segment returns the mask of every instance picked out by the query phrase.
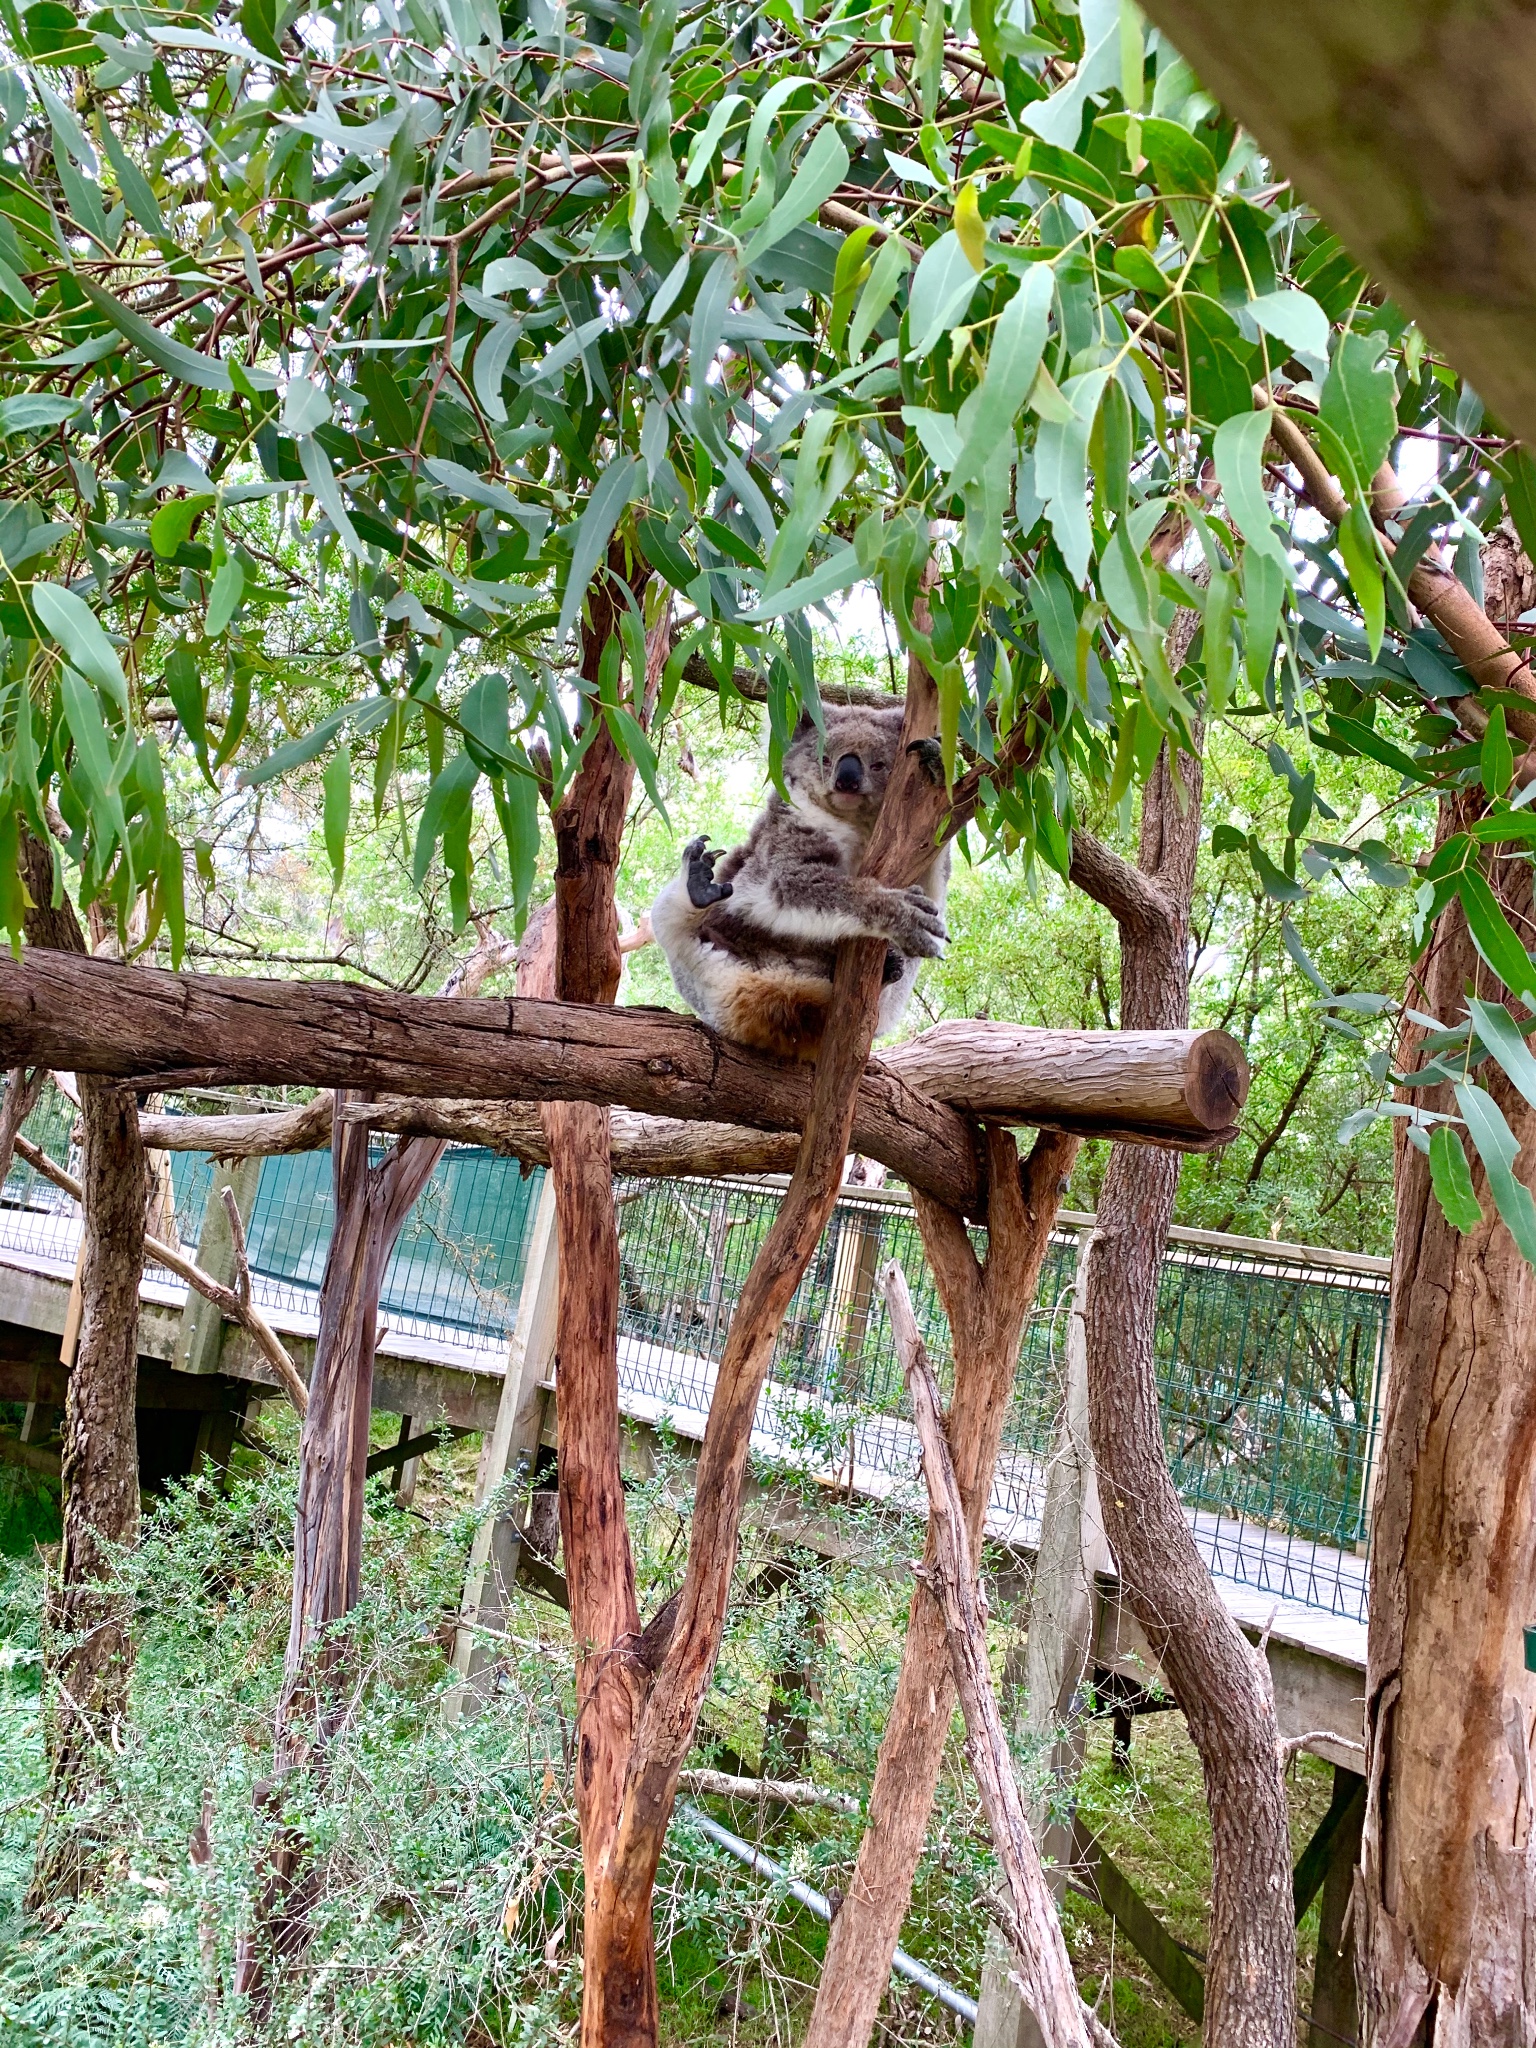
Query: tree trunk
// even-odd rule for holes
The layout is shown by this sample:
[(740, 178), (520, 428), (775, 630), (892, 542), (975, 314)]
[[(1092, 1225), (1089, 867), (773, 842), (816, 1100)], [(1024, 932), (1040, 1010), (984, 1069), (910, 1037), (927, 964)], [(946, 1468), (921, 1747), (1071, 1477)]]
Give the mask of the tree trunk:
[[(136, 1541), (139, 1513), (136, 1407), (137, 1339), (148, 1183), (134, 1095), (111, 1081), (80, 1077), (82, 1144), (81, 1324), (67, 1385), (62, 1456), (63, 1538), (57, 1576), (49, 1584), (45, 1614), (47, 1803), (28, 1899), (35, 1912), (78, 1894), (94, 1876), (100, 1848), (89, 1810), (101, 1796), (102, 1765), (127, 1706), (132, 1657), (129, 1605), (112, 1586), (112, 1551)], [(52, 858), (43, 843), (24, 834), (20, 859), (30, 901), (24, 928), (28, 945), (84, 953), (86, 944), (67, 896), (54, 908)]]
[[(1536, 2039), (1536, 1866), (1532, 1854), (1534, 1677), (1524, 1668), (1522, 1627), (1536, 1620), (1536, 1558), (1531, 1539), (1536, 1458), (1536, 1278), (1496, 1215), (1480, 1160), (1469, 1154), (1485, 1223), (1464, 1237), (1449, 1225), (1432, 1193), (1427, 1158), (1404, 1140), (1399, 1123), (1390, 1367), (1373, 1517), (1366, 1711), (1368, 1800), (1354, 1906), (1362, 2038), (1374, 2048), (1469, 2048)], [(1440, 918), (1408, 1000), (1450, 1024), (1462, 1017), (1468, 987), (1496, 1001), (1503, 994), (1475, 951), (1459, 903)], [(1476, 1075), (1505, 1112), (1529, 1183), (1536, 1158), (1536, 1112), (1490, 1063)], [(1495, 861), (1487, 873), (1518, 930), (1528, 930), (1532, 912), (1532, 869), (1523, 861)], [(1441, 838), (1466, 825), (1479, 809), (1464, 798), (1442, 807)], [(1443, 1085), (1408, 1097), (1426, 1110), (1456, 1114), (1453, 1090)], [(1401, 1064), (1412, 1069), (1423, 1034), (1414, 1027)]]
[[(914, 1199), (920, 1228), (950, 1326), (956, 1384), (945, 1427), (970, 1543), (979, 1543), (1018, 1358), (1024, 1320), (1033, 1304), (1062, 1189), (1079, 1143), (1063, 1133), (1042, 1133), (1021, 1169), (1012, 1136), (991, 1125), (986, 1134), (991, 1199), (986, 1262), (978, 1263), (962, 1218), (920, 1195)], [(956, 1697), (940, 1610), (921, 1584), (913, 1592), (900, 1672), (882, 1742), (855, 1870), (832, 1928), (805, 2048), (864, 2048), (885, 1995), (936, 1788)], [(925, 1556), (931, 1563), (937, 1541), (931, 1527)]]
[[(1204, 2038), (1216, 2048), (1294, 2048), (1296, 1972), (1288, 1817), (1272, 1691), (1265, 1662), (1249, 1647), (1212, 1585), (1169, 1474), (1162, 1430), (1154, 1341), (1160, 1274), (1180, 1169), (1177, 1154), (1116, 1143), (1107, 1168), (1088, 1265), (1086, 1336), (1091, 1427), (1102, 1515), (1127, 1599), (1179, 1701), (1202, 1764), (1212, 1830), (1213, 1868)], [(1128, 1030), (1184, 1029), (1188, 1020), (1188, 922), (1200, 828), (1201, 763), (1181, 754), (1176, 779), (1165, 748), (1144, 795), (1137, 868), (1084, 835), (1075, 837), (1071, 878), (1111, 909), (1121, 936), (1121, 1023)]]

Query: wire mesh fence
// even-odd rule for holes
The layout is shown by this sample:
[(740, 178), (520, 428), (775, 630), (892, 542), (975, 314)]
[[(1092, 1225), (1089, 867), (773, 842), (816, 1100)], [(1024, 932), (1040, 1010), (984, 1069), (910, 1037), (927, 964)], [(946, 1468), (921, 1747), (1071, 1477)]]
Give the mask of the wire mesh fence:
[[(1364, 1619), (1366, 1510), (1376, 1437), (1389, 1296), (1381, 1262), (1176, 1230), (1163, 1267), (1155, 1343), (1168, 1463), (1211, 1568), (1242, 1585), (1353, 1619)], [(900, 1191), (848, 1190), (840, 1200), (784, 1320), (757, 1418), (757, 1454), (846, 1485), (851, 1495), (918, 1498), (916, 1442), (878, 1280), (889, 1259), (905, 1266), (922, 1330), (946, 1391), (953, 1372), (947, 1329), (909, 1203)], [(621, 1263), (620, 1382), (627, 1412), (696, 1435), (702, 1427), (736, 1301), (778, 1206), (779, 1185), (760, 1181), (631, 1181), (616, 1188)], [(496, 1352), (511, 1334), (542, 1176), (478, 1147), (447, 1147), (395, 1250), (380, 1305), (390, 1330)], [(1037, 1528), (1059, 1413), (1064, 1341), (1083, 1219), (1064, 1219), (1051, 1244), (1026, 1330), (991, 1503), (991, 1526), (1028, 1542)], [(246, 1236), (263, 1301), (300, 1316), (315, 1316), (333, 1217), (328, 1152), (265, 1159)], [(79, 1221), (70, 1200), (18, 1159), (4, 1183), (0, 1243), (56, 1267), (72, 1265)], [(168, 1201), (182, 1245), (197, 1245), (214, 1177), (207, 1157), (170, 1154)], [(51, 1089), (28, 1120), (27, 1133), (61, 1164), (69, 1162), (74, 1109)], [(226, 1105), (184, 1096), (165, 1107), (190, 1112)]]

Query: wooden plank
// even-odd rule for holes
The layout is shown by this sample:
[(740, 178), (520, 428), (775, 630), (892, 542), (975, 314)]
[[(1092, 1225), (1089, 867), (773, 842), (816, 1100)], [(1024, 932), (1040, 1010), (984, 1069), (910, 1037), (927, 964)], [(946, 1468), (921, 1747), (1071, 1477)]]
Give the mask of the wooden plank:
[(1074, 1822), (1073, 1847), (1075, 1870), (1086, 1875), (1093, 1895), (1192, 2021), (1204, 2021), (1204, 1982), (1202, 1974), (1185, 1950), (1181, 1948), (1080, 1818)]
[(432, 1430), (400, 1440), (371, 1454), (366, 1461), (365, 1476), (370, 1477), (398, 1466), (409, 1460), (474, 1432), (449, 1425), (440, 1425)]
[(1342, 1835), (1353, 1834), (1358, 1841), (1357, 1810), (1363, 1816), (1366, 1782), (1363, 1776), (1335, 1765), (1332, 1801), (1296, 1864), (1293, 1876), (1293, 1892), (1296, 1923), (1300, 1923), (1327, 1877), (1336, 1844)]

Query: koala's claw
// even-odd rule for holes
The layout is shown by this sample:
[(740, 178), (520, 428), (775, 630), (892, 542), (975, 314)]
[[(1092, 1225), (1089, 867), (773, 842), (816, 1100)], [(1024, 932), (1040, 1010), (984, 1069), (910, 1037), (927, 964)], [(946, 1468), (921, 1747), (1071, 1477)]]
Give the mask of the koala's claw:
[(907, 958), (938, 957), (947, 942), (947, 934), (939, 908), (920, 887), (915, 885), (903, 890), (891, 890), (888, 903), (888, 936), (892, 944)]
[(702, 910), (733, 895), (732, 884), (714, 882), (713, 873), (715, 865), (722, 856), (724, 849), (708, 849), (707, 835), (699, 835), (684, 848), (683, 862), (686, 875), (689, 898), (695, 908)]
[(936, 787), (942, 784), (944, 777), (942, 745), (935, 738), (922, 738), (909, 743), (906, 752), (917, 757), (919, 765), (930, 782)]

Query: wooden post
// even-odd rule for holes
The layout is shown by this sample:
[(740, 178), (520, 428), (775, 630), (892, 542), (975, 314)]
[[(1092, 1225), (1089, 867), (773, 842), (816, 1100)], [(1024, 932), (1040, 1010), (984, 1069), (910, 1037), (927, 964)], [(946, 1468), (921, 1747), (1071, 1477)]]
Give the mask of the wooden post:
[[(1051, 1818), (1060, 1791), (1075, 1779), (1082, 1765), (1087, 1725), (1081, 1693), (1094, 1641), (1097, 1600), (1095, 1574), (1113, 1568), (1103, 1531), (1089, 1434), (1087, 1364), (1084, 1319), (1091, 1230), (1084, 1230), (1079, 1241), (1072, 1308), (1068, 1320), (1060, 1418), (1050, 1466), (1029, 1609), (1018, 1722), (1030, 1748), (1049, 1746), (1047, 1773), (1030, 1803), (1030, 1822), (1046, 1864), (1047, 1879), (1057, 1900), (1063, 1896), (1073, 1856), (1072, 1819)], [(999, 1935), (989, 1939), (983, 1971), (975, 2048), (1035, 2048), (1040, 2032), (1017, 1987), (1016, 1963)]]
[[(475, 1507), (482, 1510), (509, 1470), (531, 1468), (541, 1432), (544, 1381), (554, 1358), (559, 1262), (553, 1185), (546, 1177), (537, 1206), (495, 1422), (483, 1445), (475, 1492)], [(481, 1522), (472, 1541), (452, 1662), (461, 1682), (444, 1698), (444, 1718), (451, 1722), (463, 1711), (473, 1666), (476, 1628), (485, 1620), (493, 1602), (499, 1608), (498, 1591), (487, 1586), (495, 1534), (494, 1522), (488, 1517)]]
[[(1035, 1295), (1065, 1177), (1077, 1152), (1076, 1138), (1043, 1132), (1021, 1169), (1011, 1133), (989, 1125), (985, 1138), (990, 1194), (986, 1264), (978, 1262), (963, 1219), (916, 1193), (913, 1202), (950, 1326), (955, 1358), (955, 1387), (945, 1430), (972, 1542), (979, 1542), (1018, 1358), (1022, 1325)], [(885, 1728), (856, 1867), (832, 1931), (805, 2048), (866, 2048), (886, 1989), (938, 1779), (955, 1699), (941, 1616), (921, 1588), (913, 1596), (898, 1682)], [(926, 1555), (932, 1557), (937, 1536), (930, 1525)]]
[(922, 1570), (940, 1611), (967, 1732), (967, 1749), (1011, 1900), (1010, 1939), (1016, 1952), (1013, 1976), (1042, 2048), (1087, 2048), (1089, 2032), (1059, 1920), (1026, 1816), (989, 1670), (984, 1607), (975, 1575), (966, 1515), (945, 1432), (938, 1391), (901, 1268), (893, 1261), (886, 1269), (884, 1286), (895, 1340), (912, 1403), (930, 1506), (930, 1531), (934, 1539)]
[(1337, 2048), (1338, 2042), (1356, 2039), (1360, 2028), (1355, 1978), (1355, 1947), (1349, 1909), (1361, 1847), (1365, 1805), (1363, 1780), (1337, 1764), (1334, 1773), (1333, 1809), (1342, 1810), (1342, 1819), (1331, 1841), (1323, 1885), (1308, 2048)]
[[(233, 1192), (241, 1220), (248, 1225), (254, 1212), (263, 1163), (259, 1156), (215, 1163), (195, 1261), (206, 1274), (231, 1287), (238, 1277), (238, 1259), (222, 1192), (227, 1187)], [(209, 1374), (218, 1371), (227, 1324), (221, 1307), (190, 1288), (178, 1331), (174, 1363), (178, 1371), (194, 1374)]]

